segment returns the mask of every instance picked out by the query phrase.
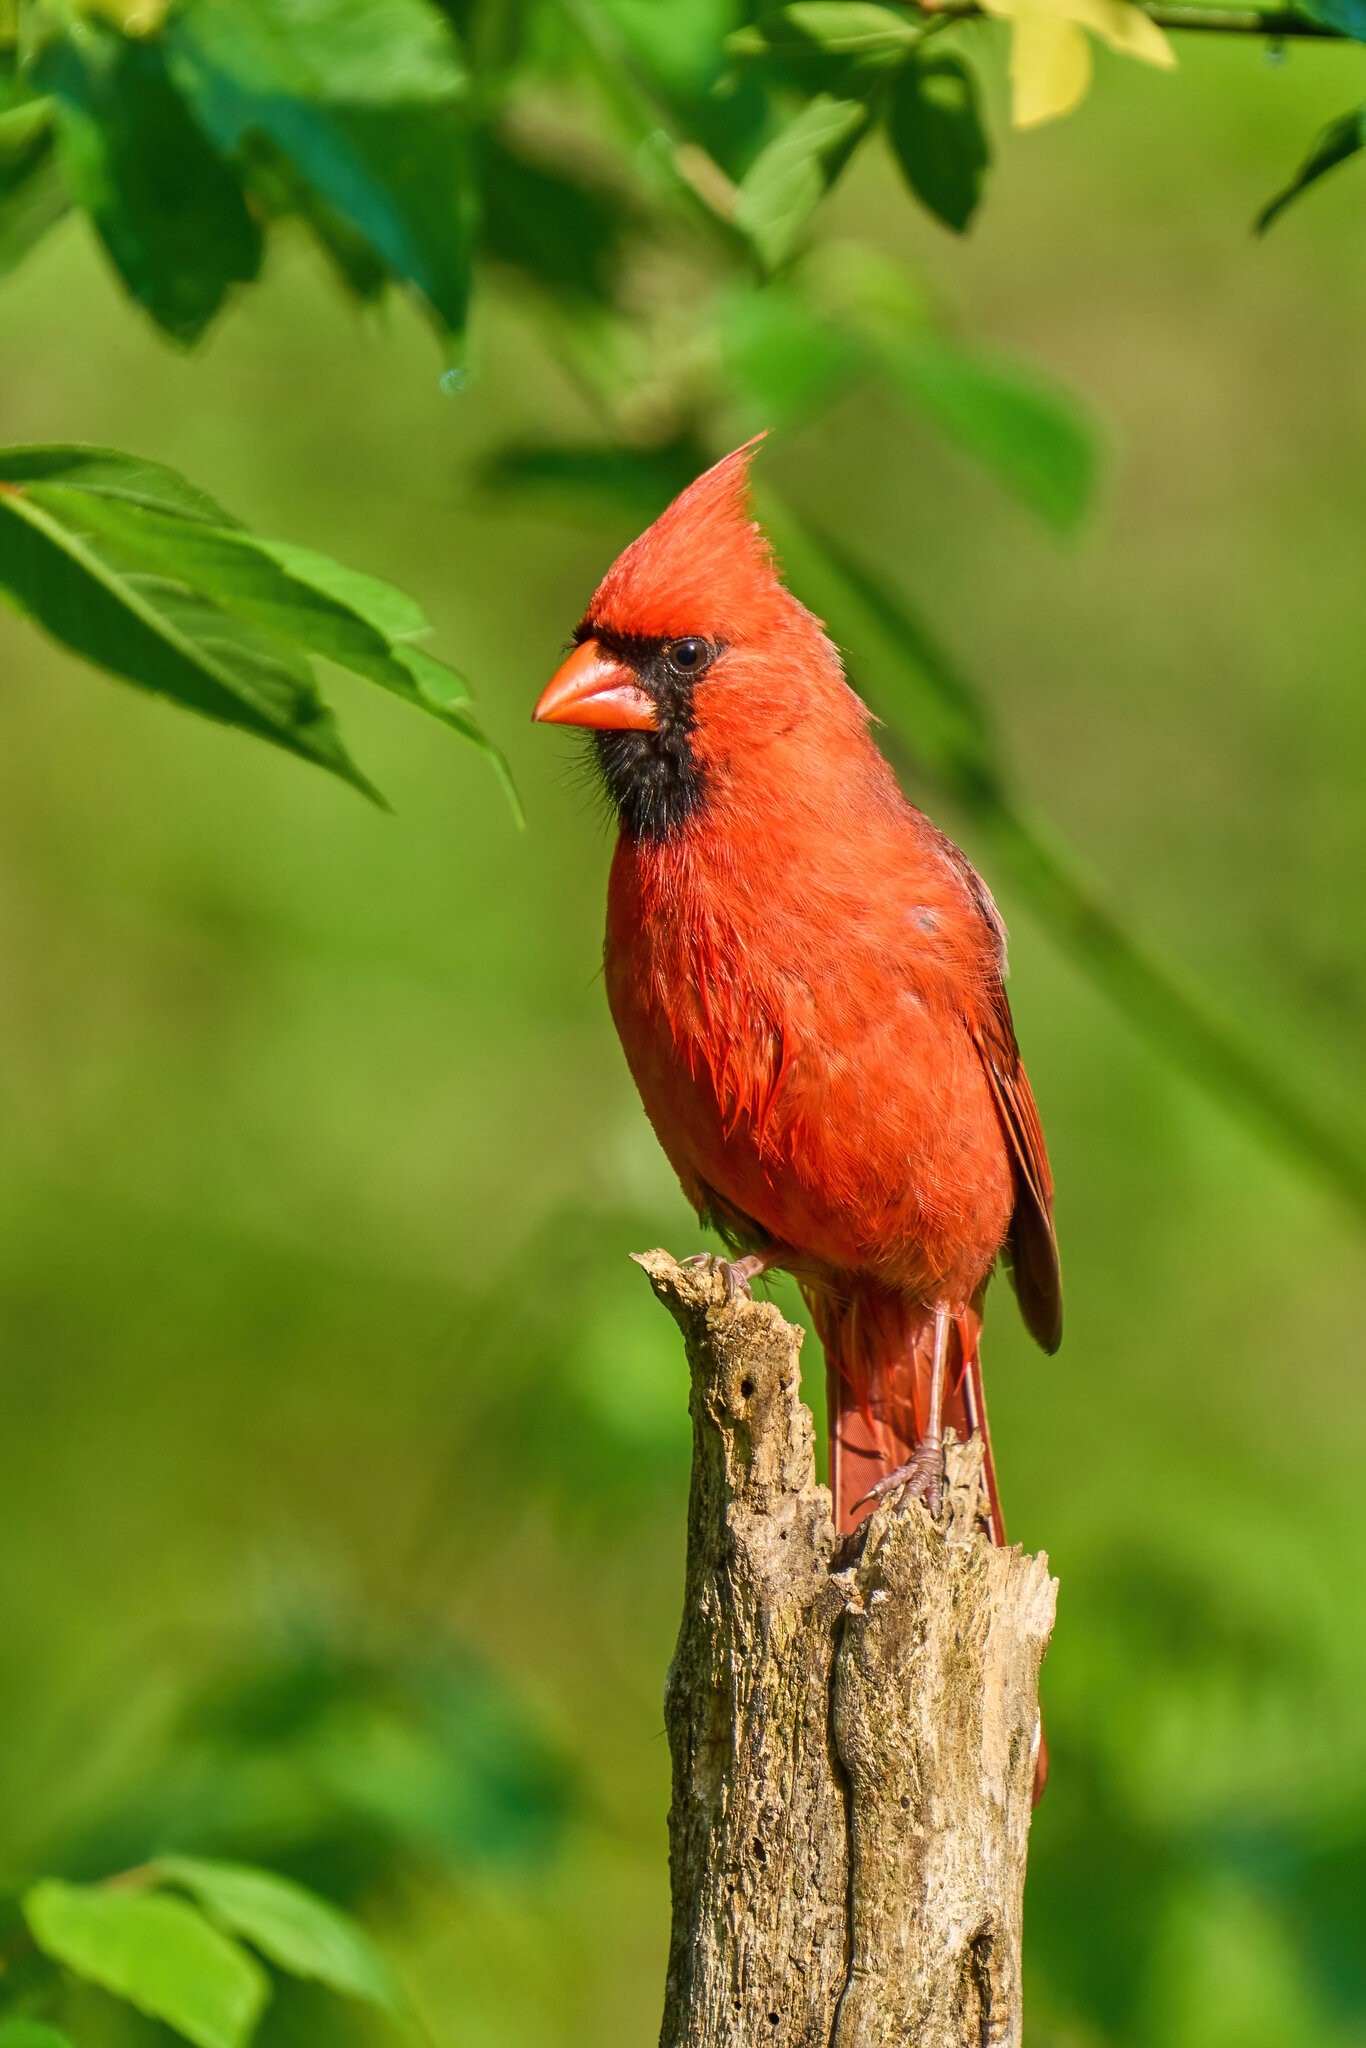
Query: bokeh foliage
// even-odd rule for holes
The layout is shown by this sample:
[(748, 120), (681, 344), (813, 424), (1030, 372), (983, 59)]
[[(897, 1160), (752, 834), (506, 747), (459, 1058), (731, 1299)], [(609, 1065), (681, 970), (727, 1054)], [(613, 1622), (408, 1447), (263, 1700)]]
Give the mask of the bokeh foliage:
[[(1355, 52), (1307, 45), (1282, 72), (1184, 38), (1181, 75), (1103, 61), (1094, 100), (1029, 154), (1008, 124), (1073, 103), (1092, 8), (1059, 6), (1044, 66), (1035, 7), (998, 26), (840, 0), (768, 13), (710, 1), (187, 0), (177, 9), (52, 10), (1, 6), (0, 217), (2, 473), (136, 596), (159, 577), (247, 634), (270, 633), (285, 730), (321, 738), (313, 658), (468, 721), (414, 648), (418, 588), (516, 762), (533, 829), (522, 839), (462, 752), (336, 683), (399, 821), (64, 671), (31, 636), (7, 632), (4, 1081), (0, 1292), (17, 1436), (9, 1487), (11, 1870), (97, 1885), (172, 1854), (270, 1867), (373, 1921), (439, 2039), (594, 2042), (648, 2032), (661, 1967), (664, 1773), (657, 1691), (674, 1619), (686, 1447), (677, 1359), (621, 1250), (690, 1236), (616, 1062), (592, 972), (602, 851), (519, 724), (609, 554), (711, 455), (764, 425), (763, 505), (797, 589), (829, 619), (918, 794), (969, 841), (1017, 925), (1021, 1022), (1059, 1163), (1072, 1334), (1045, 1371), (995, 1303), (990, 1366), (1012, 1514), (1063, 1570), (1062, 1628), (1047, 1674), (1056, 1777), (1036, 1833), (1029, 1930), (1039, 2040), (1351, 2043), (1366, 2024), (1353, 1928), (1366, 1885), (1366, 1758), (1361, 1739), (1359, 1254), (1343, 1214), (1260, 1149), (1264, 1130), (1360, 1209), (1363, 1149), (1345, 1061), (1366, 1017), (1342, 878), (1360, 858), (1354, 514), (1350, 172), (1261, 250), (1247, 219), (1350, 82)], [(381, 2025), (281, 1979), (261, 2039), (314, 2039)], [(138, 2029), (102, 1993), (63, 1979), (57, 2016), (79, 2048)], [(106, 461), (184, 498), (70, 504)], [(264, 542), (207, 504), (198, 485), (296, 543)], [(1146, 35), (1119, 5), (1104, 20), (1128, 55)], [(84, 440), (136, 447), (149, 461), (72, 452)], [(1167, 171), (1146, 148), (1155, 121), (1176, 134)], [(386, 324), (348, 324), (335, 284)], [(1127, 430), (1108, 462), (1098, 412)]]

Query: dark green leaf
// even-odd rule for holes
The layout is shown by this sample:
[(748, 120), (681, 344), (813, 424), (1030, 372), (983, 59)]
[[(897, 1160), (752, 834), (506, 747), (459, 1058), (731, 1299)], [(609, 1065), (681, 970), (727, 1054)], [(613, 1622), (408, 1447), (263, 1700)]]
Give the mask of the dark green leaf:
[(1340, 31), (1353, 39), (1366, 41), (1366, 0), (1297, 0), (1300, 10), (1312, 20)]
[(126, 1999), (150, 2017), (164, 2021), (200, 2048), (245, 2048), (270, 1992), (267, 1978), (252, 1958), (185, 1900), (163, 1895), (77, 1886), (50, 1878), (35, 1885), (24, 1898), (24, 1914), (38, 1948), (77, 1974)]
[(513, 268), (540, 285), (567, 299), (611, 302), (628, 215), (623, 199), (605, 187), (533, 157), (496, 132), (484, 137), (481, 152), (481, 244), (486, 257)]
[(1359, 108), (1331, 123), (1320, 135), (1310, 153), (1289, 184), (1263, 208), (1255, 223), (1256, 232), (1264, 233), (1285, 208), (1327, 173), (1359, 152), (1366, 144), (1366, 108)]
[(368, 242), (355, 228), (328, 207), (271, 138), (253, 131), (243, 136), (234, 157), (244, 182), (263, 211), (273, 219), (292, 218), (301, 221), (325, 255), (343, 287), (364, 304), (380, 301), (392, 280), (390, 271)]
[[(222, 722), (238, 726), (327, 767), (370, 794), (374, 793), (348, 758), (304, 659), (277, 638), (228, 614), (177, 578), (150, 572), (138, 554), (104, 539), (96, 527), (99, 514), (132, 509), (119, 498), (43, 480), (41, 460), (35, 482), (22, 477), (22, 451), (8, 450), (0, 459), (0, 594), (76, 653), (122, 678)], [(129, 489), (134, 491), (147, 472), (130, 463)], [(186, 536), (205, 532), (192, 518), (182, 524)], [(108, 470), (114, 458), (98, 457)]]
[(956, 55), (921, 55), (898, 71), (887, 112), (887, 130), (896, 159), (909, 185), (930, 212), (960, 234), (967, 228), (980, 201), (990, 153), (982, 123), (974, 77), (968, 65)]
[(765, 269), (776, 269), (794, 252), (813, 210), (838, 177), (867, 128), (871, 116), (862, 101), (838, 99), (822, 94), (813, 99), (758, 157), (739, 186), (735, 212), (736, 223), (748, 237)]
[(318, 1980), (339, 1993), (394, 2009), (397, 1995), (387, 1967), (359, 1926), (335, 1907), (296, 1884), (273, 1873), (238, 1864), (180, 1856), (159, 1857), (156, 1868), (163, 1878), (192, 1892), (203, 1909), (226, 1931), (242, 1936), (280, 1968), (296, 1976)]
[(734, 54), (746, 57), (778, 56), (786, 60), (803, 59), (818, 63), (827, 58), (854, 58), (879, 64), (898, 63), (922, 37), (924, 24), (870, 0), (794, 0), (794, 4), (761, 16), (759, 20), (732, 33), (727, 45)]
[(215, 501), (172, 470), (148, 460), (105, 448), (66, 444), (33, 444), (0, 449), (0, 482), (20, 485), (53, 484), (79, 491), (97, 499), (105, 498), (217, 527), (235, 527), (238, 523)]
[(695, 434), (685, 433), (661, 446), (507, 444), (487, 458), (482, 473), (484, 484), (497, 492), (546, 494), (569, 501), (576, 509), (625, 507), (633, 516), (655, 516), (660, 506), (683, 490), (709, 463), (706, 447)]
[(416, 288), (446, 331), (460, 330), (467, 306), (473, 205), (471, 147), (464, 107), (465, 73), (453, 35), (438, 11), (421, 0), (188, 0), (167, 29), (170, 72), (208, 134), (225, 153), (241, 152), (253, 137), (265, 136), (290, 162), (324, 208), (360, 236), (393, 277)]
[(196, 126), (168, 77), (160, 45), (126, 37), (87, 21), (69, 37), (49, 46), (39, 74), (56, 101), (59, 151), (69, 193), (88, 213), (130, 292), (170, 336), (184, 344), (196, 340), (218, 311), (232, 285), (256, 277), (262, 240), (236, 179)]
[(1059, 387), (1013, 363), (978, 355), (925, 328), (879, 342), (878, 354), (887, 376), (942, 433), (988, 468), (1017, 497), (1059, 531), (1073, 531), (1087, 510), (1097, 480), (1098, 458), (1094, 431), (1074, 399)]
[(56, 159), (51, 104), (45, 99), (22, 104), (0, 113), (0, 277), (15, 267), (70, 207)]

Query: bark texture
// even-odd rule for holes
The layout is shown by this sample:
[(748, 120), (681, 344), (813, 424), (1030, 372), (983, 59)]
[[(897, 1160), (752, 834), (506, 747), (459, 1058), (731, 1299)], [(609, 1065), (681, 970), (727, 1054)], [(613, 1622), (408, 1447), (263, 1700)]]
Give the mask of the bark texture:
[(652, 1251), (639, 1260), (684, 1334), (690, 1369), (694, 1442), (683, 1622), (665, 1696), (674, 1785), (669, 1825), (673, 1914), (661, 2048), (1019, 2048), (1022, 1900), (1038, 1721), (1037, 1678), (1052, 1626), (1056, 1588), (1044, 1558), (994, 1548), (981, 1529), (981, 1445), (951, 1445), (946, 1506), (937, 1524), (921, 1506), (880, 1510), (854, 1539), (836, 1540), (828, 1490), (816, 1483), (812, 1418), (800, 1399), (800, 1332), (770, 1302), (728, 1301), (723, 1279)]

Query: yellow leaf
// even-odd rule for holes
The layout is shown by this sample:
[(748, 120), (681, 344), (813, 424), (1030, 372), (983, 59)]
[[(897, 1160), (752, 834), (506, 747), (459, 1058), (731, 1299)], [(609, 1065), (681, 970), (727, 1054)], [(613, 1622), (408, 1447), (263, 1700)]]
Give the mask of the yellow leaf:
[(1126, 0), (1065, 0), (1064, 10), (1070, 19), (1095, 32), (1117, 52), (1130, 55), (1162, 68), (1175, 68), (1176, 55), (1166, 34), (1142, 9)]
[(1012, 22), (1011, 78), (1012, 82), (1012, 122), (1018, 128), (1034, 127), (1071, 111), (1088, 92), (1092, 73), (1091, 53), (1083, 29), (1097, 35), (1113, 49), (1166, 69), (1175, 65), (1175, 55), (1164, 32), (1132, 0), (982, 0), (987, 13)]
[(1040, 125), (1070, 112), (1085, 96), (1092, 78), (1092, 55), (1086, 36), (1076, 25), (1058, 15), (1031, 10), (1015, 15), (1009, 68), (1012, 88), (1012, 123), (1018, 130)]

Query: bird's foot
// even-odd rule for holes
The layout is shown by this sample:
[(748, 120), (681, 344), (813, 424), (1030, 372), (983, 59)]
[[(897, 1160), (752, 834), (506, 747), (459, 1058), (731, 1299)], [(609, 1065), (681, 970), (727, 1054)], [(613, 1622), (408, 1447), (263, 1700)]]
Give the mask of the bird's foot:
[(770, 1262), (763, 1254), (752, 1254), (735, 1261), (705, 1252), (683, 1259), (680, 1263), (686, 1270), (707, 1272), (721, 1278), (724, 1282), (728, 1305), (738, 1298), (752, 1299), (751, 1281), (766, 1270)]
[(938, 1520), (942, 1510), (945, 1479), (944, 1449), (942, 1442), (921, 1443), (907, 1462), (878, 1481), (856, 1506), (870, 1500), (878, 1505), (891, 1500), (900, 1509), (913, 1500), (919, 1500), (925, 1505), (933, 1520)]

